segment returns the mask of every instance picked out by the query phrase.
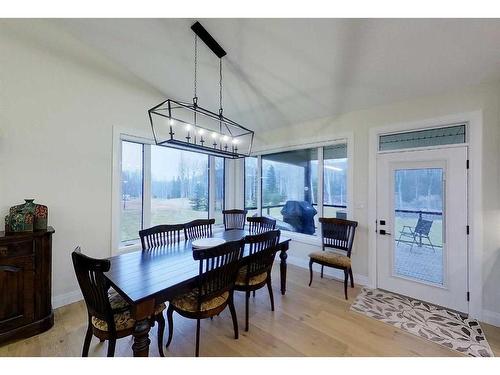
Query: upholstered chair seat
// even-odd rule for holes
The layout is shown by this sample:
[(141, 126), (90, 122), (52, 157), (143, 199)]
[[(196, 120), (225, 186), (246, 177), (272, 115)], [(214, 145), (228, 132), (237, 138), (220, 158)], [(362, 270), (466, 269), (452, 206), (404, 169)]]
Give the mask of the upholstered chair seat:
[(245, 331), (249, 331), (249, 303), (250, 293), (253, 292), (255, 297), (255, 291), (267, 286), (269, 294), (271, 306), (271, 310), (274, 311), (274, 300), (271, 282), (271, 272), (276, 252), (278, 248), (280, 234), (280, 230), (269, 230), (276, 224), (271, 222), (271, 226), (266, 228), (262, 227), (254, 228), (252, 231), (252, 226), (268, 223), (270, 219), (252, 217), (248, 219), (250, 225), (251, 233), (256, 233), (245, 237), (245, 244), (247, 245), (249, 254), (245, 260), (244, 264), (239, 268), (235, 284), (235, 290), (245, 292)]
[[(194, 289), (188, 293), (175, 297), (171, 302), (175, 308), (188, 312), (194, 312), (198, 311), (197, 307), (198, 299), (198, 289)], [(219, 307), (228, 301), (229, 295), (227, 291), (209, 300), (205, 301), (201, 303), (201, 311), (208, 311)]]
[[(132, 328), (135, 324), (135, 320), (131, 316), (130, 308), (129, 307), (124, 300), (120, 301), (121, 296), (116, 293), (110, 301), (112, 308), (114, 304), (119, 307), (117, 311), (114, 315), (115, 326), (117, 331), (120, 331)], [(96, 317), (92, 317), (92, 325), (96, 328), (102, 331), (108, 331), (108, 327), (107, 322)], [(166, 309), (166, 306), (163, 302), (155, 307), (155, 315), (162, 313), (162, 311)], [(126, 304), (124, 308), (123, 302)]]
[[(172, 340), (173, 334), (173, 315), (174, 311), (188, 319), (196, 319), (196, 343), (195, 356), (199, 357), (201, 319), (212, 318), (222, 312), (228, 306), (232, 317), (235, 340), (239, 337), (237, 319), (233, 298), (234, 284), (244, 249), (245, 244), (243, 240), (226, 242), (214, 247), (198, 249), (192, 253), (193, 259), (199, 262), (199, 274), (185, 292), (181, 291), (170, 299), (167, 314), (169, 334), (166, 346), (168, 348)], [(190, 223), (191, 234), (188, 238), (200, 238), (200, 234), (203, 230), (195, 227), (205, 226), (211, 234), (211, 229), (214, 219), (210, 219), (210, 223), (197, 225), (193, 224), (203, 222), (199, 220)]]
[(236, 285), (242, 286), (247, 285), (251, 286), (260, 284), (266, 280), (268, 276), (268, 273), (266, 272), (250, 277), (248, 283), (246, 282), (247, 270), (247, 266), (242, 266), (239, 270), (236, 282)]
[[(114, 356), (117, 339), (132, 335), (136, 321), (132, 317), (130, 305), (111, 286), (104, 273), (109, 271), (111, 264), (109, 259), (95, 259), (82, 254), (78, 246), (71, 255), (76, 276), (87, 307), (88, 323), (83, 345), (82, 356), (87, 358), (92, 337), (96, 336), (102, 342), (108, 340), (107, 357)], [(158, 348), (160, 356), (164, 357), (163, 346), (163, 337), (165, 322), (162, 311), (166, 309), (165, 303), (161, 303), (156, 306), (153, 314), (149, 320), (150, 328), (158, 322)]]
[(127, 310), (129, 309), (129, 305), (118, 292), (112, 288), (110, 288), (108, 292), (108, 296), (112, 310), (117, 311)]
[[(344, 291), (345, 299), (348, 299), (347, 291), (348, 281), (350, 277), (352, 289), (354, 287), (354, 283), (351, 259), (350, 259), (356, 228), (358, 224), (356, 221), (344, 220), (346, 219), (320, 217), (319, 221), (321, 225), (322, 245), (322, 251), (313, 252), (309, 254), (310, 261), (309, 262), (310, 277), (309, 286), (311, 286), (313, 278), (313, 264), (317, 263), (321, 265), (321, 277), (323, 277), (323, 270), (325, 266), (345, 271), (344, 272)], [(329, 250), (334, 248), (334, 251)]]
[(351, 260), (349, 257), (329, 251), (318, 251), (309, 254), (309, 257), (314, 260), (332, 265), (341, 267), (350, 268), (351, 266)]

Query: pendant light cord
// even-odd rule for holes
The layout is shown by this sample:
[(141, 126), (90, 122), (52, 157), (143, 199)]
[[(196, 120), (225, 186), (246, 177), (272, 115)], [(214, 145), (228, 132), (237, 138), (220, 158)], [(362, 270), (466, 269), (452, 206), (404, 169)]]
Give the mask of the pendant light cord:
[(219, 98), (220, 106), (219, 111), (221, 115), (223, 110), (222, 105), (223, 94), (222, 93), (222, 60), (220, 57), (219, 62), (219, 73), (220, 77), (219, 82)]
[(196, 106), (198, 97), (197, 96), (197, 40), (198, 38), (196, 34), (195, 34), (194, 53), (194, 93), (193, 102)]

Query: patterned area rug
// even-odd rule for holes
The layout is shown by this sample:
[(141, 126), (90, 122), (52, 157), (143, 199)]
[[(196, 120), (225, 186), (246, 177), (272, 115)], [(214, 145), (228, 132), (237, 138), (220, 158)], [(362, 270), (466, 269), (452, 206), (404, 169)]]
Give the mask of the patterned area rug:
[(469, 356), (480, 357), (493, 357), (494, 355), (477, 320), (466, 318), (457, 313), (424, 302), (377, 289), (373, 290), (363, 288), (352, 305), (350, 309), (391, 325)]

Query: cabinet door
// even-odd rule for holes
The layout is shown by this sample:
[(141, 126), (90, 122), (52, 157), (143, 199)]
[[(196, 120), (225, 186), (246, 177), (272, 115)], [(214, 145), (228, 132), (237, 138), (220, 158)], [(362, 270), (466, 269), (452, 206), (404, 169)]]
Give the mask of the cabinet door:
[(22, 256), (24, 257), (0, 258), (0, 333), (4, 332), (29, 323), (34, 319), (34, 256)]

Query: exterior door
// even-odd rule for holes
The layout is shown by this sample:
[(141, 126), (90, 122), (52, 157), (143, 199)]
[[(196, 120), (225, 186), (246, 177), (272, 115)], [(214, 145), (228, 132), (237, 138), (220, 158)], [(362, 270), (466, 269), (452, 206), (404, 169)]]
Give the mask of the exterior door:
[(467, 147), (462, 146), (436, 149), (382, 153), (378, 155), (377, 168), (377, 287), (383, 289), (466, 313), (468, 309), (467, 293), (468, 289), (467, 258)]

